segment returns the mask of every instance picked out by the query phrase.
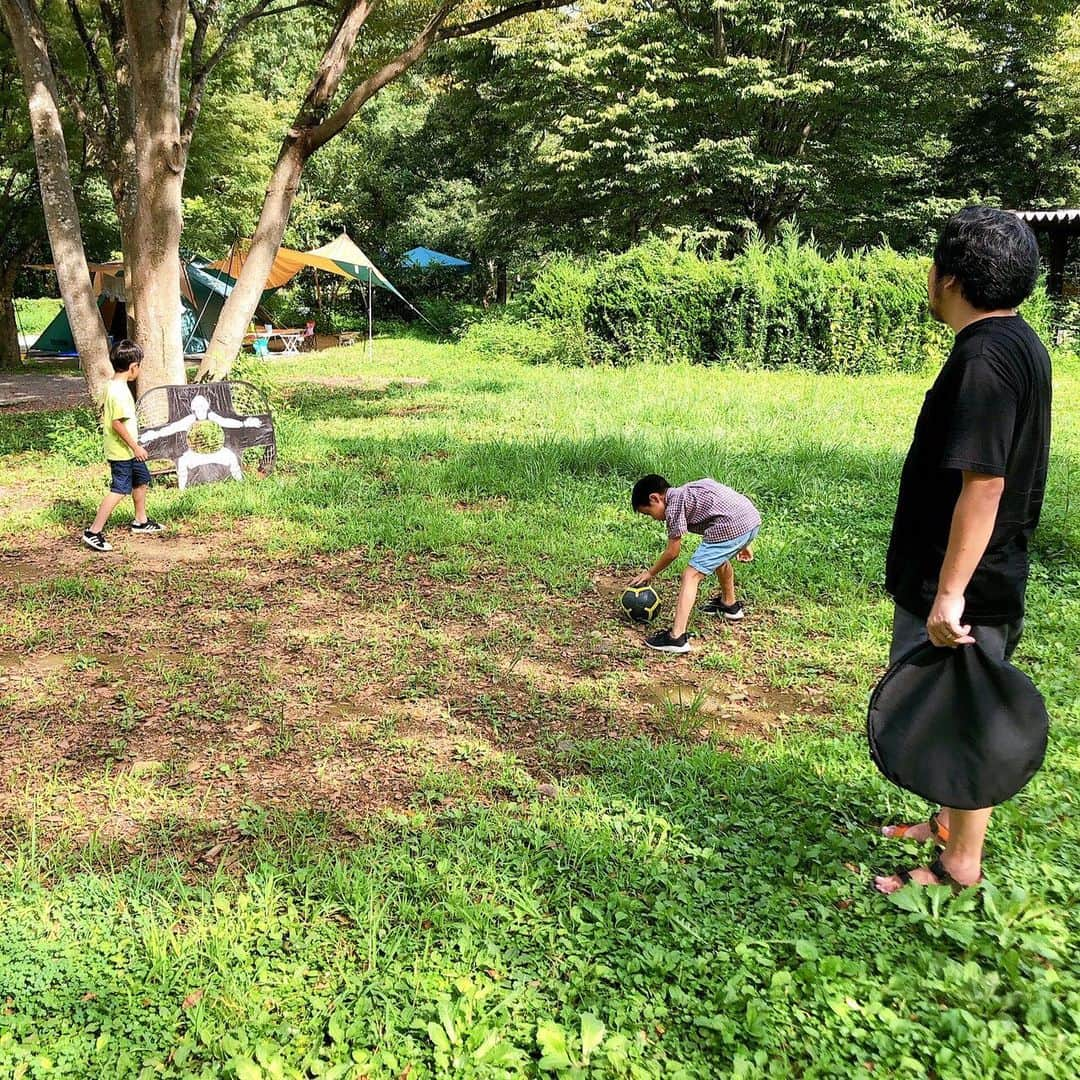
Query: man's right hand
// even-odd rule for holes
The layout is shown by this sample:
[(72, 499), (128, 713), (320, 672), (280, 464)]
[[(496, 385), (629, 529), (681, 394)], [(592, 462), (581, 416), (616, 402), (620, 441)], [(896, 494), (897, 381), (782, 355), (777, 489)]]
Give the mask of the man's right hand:
[(136, 445), (133, 449), (134, 459), (142, 462), (147, 460), (149, 455), (147, 450), (140, 445)]

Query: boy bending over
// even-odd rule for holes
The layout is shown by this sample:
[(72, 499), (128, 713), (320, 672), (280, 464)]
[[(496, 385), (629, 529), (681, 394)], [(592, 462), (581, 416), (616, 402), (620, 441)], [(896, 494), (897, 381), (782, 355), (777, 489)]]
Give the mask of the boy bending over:
[(740, 621), (744, 615), (743, 605), (736, 600), (732, 557), (747, 563), (753, 559), (752, 545), (761, 525), (760, 513), (747, 497), (707, 477), (673, 488), (663, 476), (650, 474), (637, 481), (632, 490), (631, 501), (634, 510), (666, 523), (669, 540), (666, 549), (653, 566), (630, 582), (631, 586), (648, 584), (679, 557), (683, 536), (688, 532), (702, 535), (702, 539), (681, 577), (681, 585), (671, 628), (646, 638), (646, 645), (652, 649), (672, 653), (690, 652), (687, 627), (701, 580), (714, 573), (718, 576), (721, 592), (702, 606), (704, 612), (721, 616), (729, 621)]

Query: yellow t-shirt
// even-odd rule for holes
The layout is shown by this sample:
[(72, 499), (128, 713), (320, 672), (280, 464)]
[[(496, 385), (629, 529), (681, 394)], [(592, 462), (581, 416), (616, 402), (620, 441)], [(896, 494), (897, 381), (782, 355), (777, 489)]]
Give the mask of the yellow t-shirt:
[(138, 427), (135, 415), (135, 405), (129, 383), (125, 380), (109, 379), (105, 393), (102, 416), (104, 455), (107, 460), (131, 460), (135, 455), (128, 445), (113, 429), (113, 421), (119, 419), (124, 421), (130, 435), (138, 442)]

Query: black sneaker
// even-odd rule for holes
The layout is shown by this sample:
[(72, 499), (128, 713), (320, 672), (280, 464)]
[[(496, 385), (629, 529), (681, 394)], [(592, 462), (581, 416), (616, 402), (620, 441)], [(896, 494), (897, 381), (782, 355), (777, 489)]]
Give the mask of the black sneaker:
[(163, 532), (165, 527), (152, 519), (148, 519), (146, 522), (140, 523), (133, 522), (130, 528), (132, 533), (139, 534), (153, 534)]
[(646, 638), (645, 643), (647, 647), (659, 651), (676, 654), (688, 653), (691, 649), (688, 632), (678, 637), (673, 637), (668, 629)]
[(728, 621), (736, 622), (744, 619), (744, 610), (742, 602), (737, 601), (731, 605), (726, 605), (720, 598), (712, 598), (702, 605), (701, 611), (707, 614), (721, 615)]
[(108, 552), (113, 550), (112, 545), (107, 541), (103, 532), (96, 533), (86, 528), (82, 535), (82, 542), (96, 551), (103, 552)]

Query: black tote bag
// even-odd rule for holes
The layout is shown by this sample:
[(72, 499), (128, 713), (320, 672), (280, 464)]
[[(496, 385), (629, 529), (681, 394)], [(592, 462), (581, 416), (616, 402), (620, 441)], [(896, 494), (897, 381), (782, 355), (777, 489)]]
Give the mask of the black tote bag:
[(1048, 716), (1043, 698), (1029, 678), (1010, 663), (990, 657), (978, 644), (943, 649), (924, 642), (907, 653), (888, 669), (871, 696), (866, 724), (871, 757), (883, 775), (895, 784), (930, 801), (959, 809), (981, 809), (1002, 803), (1020, 791), (1042, 764), (1048, 740)]

